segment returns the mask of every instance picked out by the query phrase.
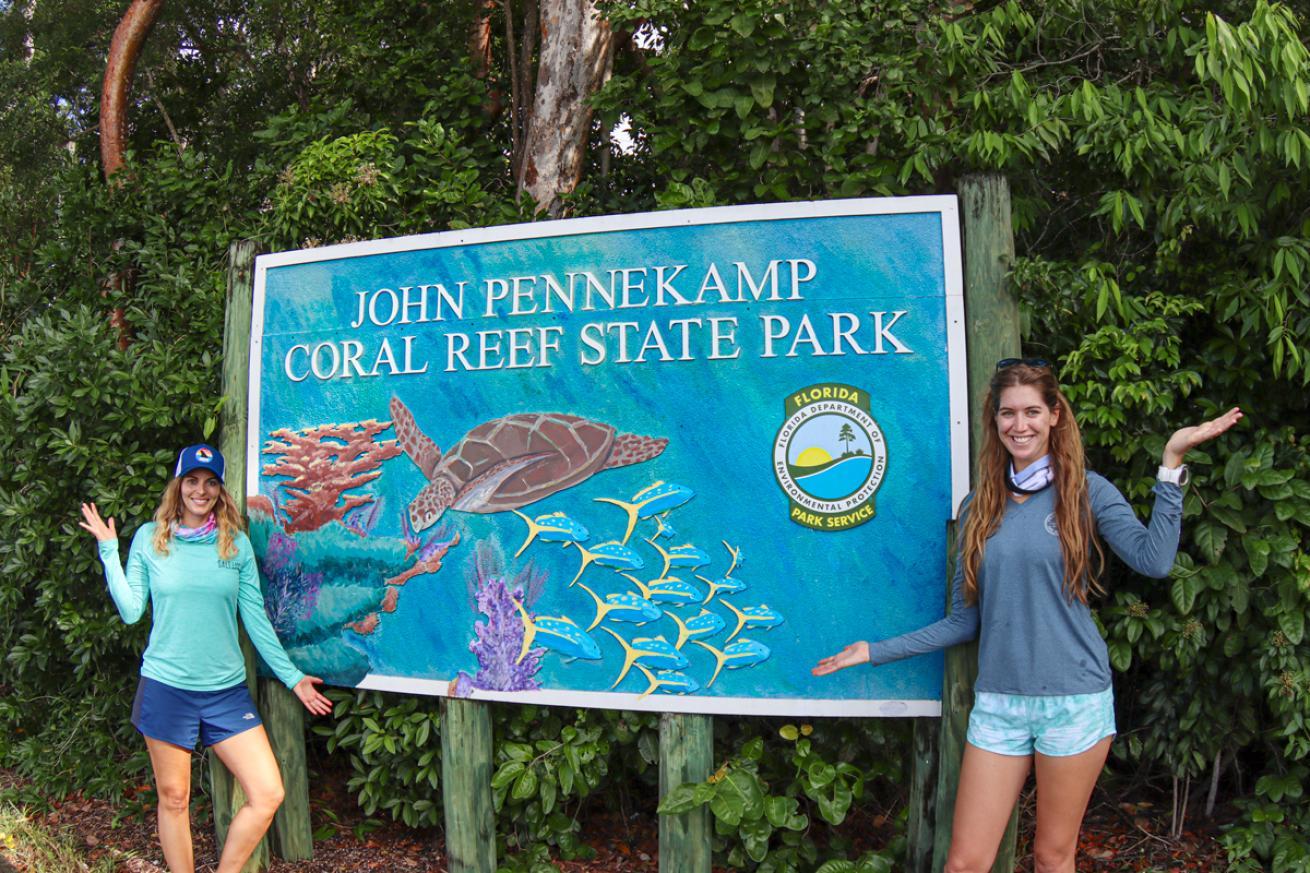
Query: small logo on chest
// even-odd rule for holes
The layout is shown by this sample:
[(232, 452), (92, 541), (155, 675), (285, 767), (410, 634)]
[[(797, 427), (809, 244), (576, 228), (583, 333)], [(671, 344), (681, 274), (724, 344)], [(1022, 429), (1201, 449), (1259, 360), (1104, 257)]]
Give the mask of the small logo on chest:
[(1054, 511), (1046, 516), (1044, 523), (1044, 528), (1048, 534), (1058, 537), (1059, 533), (1057, 525), (1056, 516)]
[(230, 570), (239, 570), (241, 567), (241, 562), (238, 560), (220, 560), (218, 563), (219, 568)]

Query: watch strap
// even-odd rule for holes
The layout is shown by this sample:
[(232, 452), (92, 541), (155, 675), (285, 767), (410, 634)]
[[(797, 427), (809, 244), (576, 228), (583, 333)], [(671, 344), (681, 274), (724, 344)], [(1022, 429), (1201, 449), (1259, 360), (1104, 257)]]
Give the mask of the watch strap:
[(1173, 484), (1181, 487), (1187, 484), (1190, 479), (1189, 469), (1185, 463), (1176, 467), (1172, 468), (1161, 465), (1158, 470), (1157, 477), (1160, 482), (1165, 483)]

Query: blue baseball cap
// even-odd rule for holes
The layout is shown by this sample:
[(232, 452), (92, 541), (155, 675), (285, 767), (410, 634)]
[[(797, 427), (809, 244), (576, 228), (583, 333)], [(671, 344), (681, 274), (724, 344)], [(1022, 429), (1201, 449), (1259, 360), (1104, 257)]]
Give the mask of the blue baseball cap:
[(221, 482), (223, 481), (225, 464), (223, 456), (217, 449), (205, 444), (197, 444), (184, 448), (179, 454), (174, 473), (174, 477), (180, 477), (195, 469), (205, 469), (214, 473)]

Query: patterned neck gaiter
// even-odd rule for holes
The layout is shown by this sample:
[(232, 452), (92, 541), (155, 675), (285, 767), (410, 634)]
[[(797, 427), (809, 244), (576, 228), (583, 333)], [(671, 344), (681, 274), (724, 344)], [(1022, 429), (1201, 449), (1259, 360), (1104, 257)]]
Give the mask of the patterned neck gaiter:
[(216, 541), (217, 535), (217, 524), (216, 515), (211, 513), (201, 526), (193, 528), (183, 526), (175, 520), (171, 526), (172, 535), (180, 541), (191, 543), (212, 543)]

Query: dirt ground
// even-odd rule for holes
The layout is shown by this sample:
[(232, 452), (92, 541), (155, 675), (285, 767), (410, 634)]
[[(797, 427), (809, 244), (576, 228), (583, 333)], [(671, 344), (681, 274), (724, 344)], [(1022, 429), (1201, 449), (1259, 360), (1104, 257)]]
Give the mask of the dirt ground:
[[(442, 873), (447, 870), (440, 830), (414, 830), (389, 822), (372, 830), (344, 788), (345, 773), (317, 781), (312, 805), (314, 826), (320, 833), (313, 860), (296, 862), (272, 860), (269, 873), (363, 873), (367, 871), (399, 871), (403, 873)], [(1227, 869), (1214, 826), (1202, 821), (1176, 841), (1168, 839), (1168, 813), (1147, 802), (1116, 802), (1098, 790), (1086, 819), (1080, 843), (1079, 872), (1084, 873), (1158, 873), (1177, 871), (1220, 871)], [(155, 836), (153, 813), (133, 818), (106, 801), (74, 796), (33, 817), (51, 831), (59, 832), (82, 852), (88, 864), (113, 862), (113, 869), (133, 873), (157, 873), (165, 869)], [(555, 863), (564, 873), (658, 873), (658, 832), (656, 818), (645, 811), (625, 817), (616, 812), (590, 810), (584, 821), (583, 839), (597, 852), (593, 860)], [(890, 834), (886, 816), (861, 807), (842, 828), (863, 848), (875, 847)], [(204, 809), (196, 811), (205, 818), (193, 829), (198, 873), (212, 873), (216, 865), (213, 835)], [(1020, 838), (1020, 860), (1015, 873), (1030, 873), (1032, 865), (1026, 851), (1031, 839), (1033, 800), (1031, 792), (1025, 795), (1024, 829)], [(48, 873), (23, 867), (17, 853), (0, 844), (0, 872)]]

